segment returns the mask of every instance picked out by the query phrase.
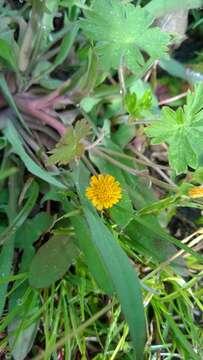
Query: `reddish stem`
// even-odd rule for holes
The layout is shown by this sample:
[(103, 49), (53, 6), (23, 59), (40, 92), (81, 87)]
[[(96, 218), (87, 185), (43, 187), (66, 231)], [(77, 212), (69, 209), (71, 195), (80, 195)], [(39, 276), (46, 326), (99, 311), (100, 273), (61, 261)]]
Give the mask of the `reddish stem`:
[(44, 123), (55, 129), (61, 136), (64, 135), (65, 131), (66, 131), (66, 127), (59, 121), (55, 118), (51, 116), (45, 112), (44, 112), (40, 110), (32, 110), (31, 115), (37, 118), (43, 122)]
[[(48, 114), (46, 110), (42, 107), (42, 108), (39, 107), (40, 103), (36, 99), (31, 97), (27, 95), (22, 96), (17, 95), (15, 98), (16, 103), (19, 109), (23, 112), (42, 121), (43, 123), (48, 125), (53, 128), (62, 136), (65, 132), (66, 131), (66, 127), (59, 121), (54, 117)], [(42, 104), (46, 106), (46, 102), (44, 103), (41, 102), (41, 106)]]

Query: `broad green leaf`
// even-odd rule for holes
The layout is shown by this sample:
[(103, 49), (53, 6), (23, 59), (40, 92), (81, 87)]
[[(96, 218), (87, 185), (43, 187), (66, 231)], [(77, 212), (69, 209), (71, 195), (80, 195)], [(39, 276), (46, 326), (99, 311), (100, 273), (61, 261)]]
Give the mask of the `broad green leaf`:
[(25, 165), (29, 172), (40, 178), (46, 182), (59, 188), (64, 189), (65, 189), (65, 185), (63, 184), (59, 181), (47, 171), (43, 170), (40, 166), (35, 163), (25, 151), (18, 134), (15, 128), (12, 123), (8, 120), (7, 127), (5, 128), (4, 133), (6, 137), (12, 146), (13, 152), (17, 154), (21, 159)]
[(195, 91), (191, 93), (189, 90), (186, 105), (182, 108), (178, 108), (177, 112), (167, 107), (162, 109), (160, 120), (153, 124), (145, 130), (146, 134), (152, 137), (152, 144), (158, 144), (162, 142), (167, 142), (169, 145), (169, 162), (171, 166), (176, 172), (178, 174), (187, 172), (188, 165), (195, 170), (198, 166), (198, 158), (201, 153), (203, 144), (203, 101), (202, 103), (203, 97), (202, 95), (203, 91), (203, 82), (195, 86)]
[(29, 273), (29, 282), (32, 287), (37, 288), (44, 288), (49, 287), (53, 283), (61, 278), (66, 272), (71, 265), (75, 260), (78, 255), (78, 249), (75, 244), (74, 241), (66, 236), (54, 236), (40, 248), (36, 254), (30, 266)]
[(113, 288), (107, 272), (104, 263), (98, 254), (97, 249), (92, 241), (90, 230), (86, 221), (83, 216), (77, 216), (70, 219), (75, 231), (79, 245), (80, 249), (81, 249), (85, 256), (86, 262), (88, 266), (90, 271), (94, 277), (98, 284), (101, 289), (105, 291), (109, 295), (113, 295)]
[(15, 56), (15, 54), (12, 48), (8, 43), (8, 42), (1, 38), (0, 41), (0, 59), (3, 59), (9, 66), (12, 70), (17, 71), (17, 62)]
[(50, 227), (53, 221), (52, 217), (47, 213), (43, 212), (39, 212), (35, 217), (31, 219), (27, 219), (23, 225), (23, 230), (21, 226), (18, 230), (17, 230), (15, 238), (15, 247), (21, 250), (23, 250), (21, 262), (19, 268), (20, 268), (20, 272), (24, 272), (28, 271), (29, 266), (35, 253), (35, 249), (33, 245), (40, 237), (43, 233), (46, 233)]
[[(184, 134), (182, 129), (178, 129), (176, 133), (174, 135), (171, 141), (168, 154), (169, 162), (172, 168), (176, 170), (177, 174), (184, 173), (188, 172), (187, 171), (187, 167), (189, 166), (194, 169), (197, 168), (198, 164), (198, 158), (193, 147), (192, 147), (190, 143), (189, 138), (186, 134)], [(192, 137), (192, 132), (191, 135)]]
[(124, 314), (129, 327), (135, 350), (136, 355), (136, 359), (142, 360), (145, 341), (145, 322), (140, 285), (135, 270), (132, 266), (127, 256), (117, 242), (112, 233), (105, 225), (97, 213), (93, 211), (91, 206), (85, 197), (85, 185), (83, 182), (79, 168), (76, 173), (76, 182), (81, 202), (84, 206), (84, 213), (88, 224), (95, 249), (97, 249), (98, 256), (101, 258), (101, 262), (104, 263), (106, 271), (113, 286), (121, 305)]
[[(122, 2), (115, 0), (94, 0), (91, 9), (84, 11), (86, 17), (80, 21), (81, 27), (89, 39), (96, 42), (96, 52), (99, 57), (101, 65), (106, 71), (112, 68), (117, 69), (123, 62), (131, 71), (136, 73), (146, 64), (142, 53), (143, 51), (148, 54), (150, 58), (155, 59), (166, 56), (167, 48), (171, 37), (166, 33), (162, 32), (159, 28), (151, 26), (154, 20), (154, 18), (149, 13), (139, 6), (136, 7), (132, 4)], [(155, 45), (159, 42), (159, 46)]]
[(38, 240), (40, 236), (48, 230), (51, 225), (53, 220), (52, 218), (48, 213), (44, 212), (39, 212), (34, 218), (26, 220), (26, 221), (23, 225), (23, 229), (21, 228), (20, 227), (16, 233), (15, 242), (15, 247), (16, 247), (22, 250), (31, 246)]
[(82, 121), (77, 121), (75, 128), (71, 127), (70, 127), (62, 137), (59, 142), (53, 150), (51, 151), (52, 155), (49, 157), (48, 162), (49, 165), (57, 164), (68, 164), (70, 161), (82, 156), (85, 150), (84, 144), (81, 143), (82, 139), (84, 139), (88, 134), (90, 130), (90, 126), (86, 120), (80, 120)]
[(203, 5), (203, 1), (201, 0), (186, 0), (178, 2), (177, 0), (172, 0), (168, 1), (164, 0), (151, 0), (145, 7), (145, 9), (157, 18), (167, 14), (168, 13), (174, 12), (180, 10), (198, 8), (202, 6)]
[(123, 148), (127, 145), (128, 145), (131, 140), (135, 137), (135, 132), (136, 132), (134, 127), (127, 124), (121, 124), (118, 129), (117, 131), (112, 134), (112, 138), (113, 142), (121, 146), (119, 147)]
[(88, 97), (90, 96), (86, 97), (85, 97), (81, 100), (80, 105), (83, 110), (87, 113), (88, 113), (92, 110), (95, 105), (99, 103), (100, 99), (93, 97)]

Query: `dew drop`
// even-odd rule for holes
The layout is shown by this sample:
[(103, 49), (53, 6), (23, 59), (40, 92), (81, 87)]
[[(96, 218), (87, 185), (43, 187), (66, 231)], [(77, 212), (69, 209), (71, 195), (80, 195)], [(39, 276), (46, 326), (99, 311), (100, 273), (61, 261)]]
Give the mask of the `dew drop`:
[(50, 42), (53, 41), (53, 37), (52, 34), (48, 34), (50, 35), (48, 37)]
[(20, 298), (18, 299), (17, 300), (17, 305), (21, 306), (22, 304), (23, 303), (21, 298)]

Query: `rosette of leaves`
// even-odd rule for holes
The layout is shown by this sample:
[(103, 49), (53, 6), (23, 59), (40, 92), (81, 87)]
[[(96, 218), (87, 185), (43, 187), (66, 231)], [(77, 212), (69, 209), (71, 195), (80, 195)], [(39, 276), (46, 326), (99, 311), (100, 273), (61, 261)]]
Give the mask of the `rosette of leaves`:
[(195, 88), (194, 92), (189, 91), (187, 96), (186, 105), (182, 107), (180, 107), (175, 111), (168, 107), (164, 107), (162, 110), (160, 119), (145, 130), (146, 134), (152, 138), (152, 144), (168, 143), (169, 147), (169, 152), (168, 154), (170, 166), (175, 170), (177, 174), (186, 173), (189, 166), (195, 170), (198, 166), (198, 162), (199, 158), (202, 153), (203, 143), (203, 83), (199, 83)]
[(154, 18), (146, 9), (116, 0), (94, 0), (91, 7), (84, 11), (85, 18), (81, 19), (80, 24), (84, 32), (89, 39), (96, 43), (96, 51), (102, 68), (107, 71), (112, 68), (116, 69), (122, 64), (126, 66), (133, 72), (138, 72), (144, 67), (146, 58), (143, 54), (147, 54), (147, 58), (150, 64), (156, 60), (166, 56), (170, 39), (170, 35), (160, 30), (160, 28), (152, 26)]

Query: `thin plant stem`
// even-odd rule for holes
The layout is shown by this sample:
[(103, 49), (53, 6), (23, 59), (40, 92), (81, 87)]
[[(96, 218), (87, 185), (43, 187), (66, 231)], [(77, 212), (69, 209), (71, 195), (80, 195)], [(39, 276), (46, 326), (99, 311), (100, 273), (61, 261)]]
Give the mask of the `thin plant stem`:
[(176, 96), (169, 98), (166, 99), (159, 102), (160, 107), (162, 105), (164, 105), (174, 102), (187, 96), (188, 92), (184, 92)]
[(125, 96), (126, 92), (126, 89), (124, 75), (123, 65), (121, 62), (120, 68), (119, 66), (118, 73), (119, 79), (121, 90), (123, 96)]
[(113, 164), (125, 171), (133, 175), (142, 176), (146, 176), (146, 171), (140, 171), (136, 169), (129, 167), (118, 161), (109, 156), (105, 153), (99, 150), (97, 149), (99, 148), (95, 148), (91, 150), (94, 152), (99, 156), (100, 156), (104, 158)]
[(136, 159), (135, 157), (122, 153), (108, 149), (103, 147), (99, 147), (99, 149), (108, 153), (111, 155), (114, 155), (121, 158), (130, 160), (136, 162), (136, 163), (146, 165), (150, 167), (156, 166), (163, 169), (168, 169), (168, 167), (163, 165), (157, 165), (151, 162), (149, 163), (143, 159), (144, 160)]
[(55, 118), (51, 116), (47, 113), (39, 110), (33, 110), (32, 115), (37, 117), (40, 120), (46, 124), (53, 128), (62, 136), (66, 131), (66, 127), (59, 121)]
[(157, 172), (163, 179), (171, 185), (178, 188), (174, 182), (161, 170), (158, 166), (151, 161), (145, 156), (136, 150), (135, 150), (133, 146), (129, 145), (128, 147), (135, 155), (139, 157), (143, 160)]
[[(180, 250), (168, 259), (162, 263), (155, 269), (145, 276), (144, 279), (141, 280), (144, 281), (150, 278), (160, 271), (184, 253), (185, 253), (185, 250), (182, 249)], [(201, 235), (201, 231), (197, 230), (199, 231), (197, 231), (184, 239), (182, 241), (183, 244), (187, 244), (195, 235), (200, 233)], [(202, 240), (202, 235), (196, 239), (195, 237), (195, 244), (201, 240)], [(192, 240), (191, 243), (186, 246), (190, 247), (194, 246), (194, 242)]]
[(97, 148), (95, 148), (90, 151), (92, 151), (99, 156), (103, 157), (104, 158), (111, 163), (125, 171), (135, 176), (145, 177), (146, 178), (152, 183), (168, 191), (172, 191), (175, 192), (179, 189), (176, 186), (169, 184), (155, 178), (154, 177), (147, 174), (146, 171), (140, 171), (136, 169), (129, 167), (118, 161), (109, 156), (105, 153), (101, 151)]
[(92, 165), (88, 158), (84, 155), (83, 154), (82, 159), (86, 165), (87, 167), (93, 175), (98, 175), (96, 170), (95, 169)]

